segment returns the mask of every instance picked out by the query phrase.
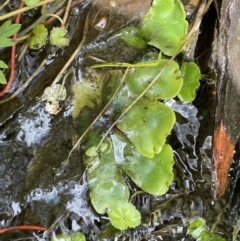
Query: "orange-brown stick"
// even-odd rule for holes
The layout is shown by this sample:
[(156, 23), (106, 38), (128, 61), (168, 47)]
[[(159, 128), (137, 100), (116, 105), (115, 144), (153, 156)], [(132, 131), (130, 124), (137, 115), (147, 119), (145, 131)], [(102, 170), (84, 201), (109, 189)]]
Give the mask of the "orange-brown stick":
[(234, 152), (235, 146), (235, 144), (231, 142), (229, 135), (226, 131), (225, 127), (224, 127), (222, 121), (220, 125), (217, 129), (214, 134), (213, 151), (213, 162), (214, 168), (212, 176), (213, 176), (212, 180), (213, 180), (214, 189), (213, 190), (215, 199), (219, 198), (224, 194), (227, 187), (228, 181), (228, 174), (229, 170), (232, 160)]
[(19, 226), (4, 228), (0, 229), (0, 234), (6, 233), (7, 232), (17, 230), (31, 230), (42, 231), (46, 231), (47, 229), (43, 227), (39, 226), (31, 225), (19, 225)]

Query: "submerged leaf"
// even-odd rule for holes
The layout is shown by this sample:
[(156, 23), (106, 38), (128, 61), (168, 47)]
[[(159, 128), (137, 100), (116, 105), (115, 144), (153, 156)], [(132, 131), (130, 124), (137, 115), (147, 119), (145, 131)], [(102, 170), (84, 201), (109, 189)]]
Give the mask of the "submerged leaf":
[(160, 72), (163, 71), (158, 79), (145, 95), (147, 97), (151, 100), (158, 99), (170, 99), (174, 97), (178, 94), (182, 87), (183, 81), (179, 67), (177, 63), (173, 61), (168, 64), (168, 60), (161, 60), (158, 65), (154, 66), (135, 68), (127, 75), (126, 80), (128, 86), (131, 91), (137, 95), (139, 95)]
[(145, 41), (143, 39), (139, 34), (139, 28), (132, 26), (128, 26), (124, 28), (120, 31), (120, 33), (121, 39), (125, 41), (129, 46), (131, 46), (142, 49), (147, 47), (147, 45)]
[(101, 231), (99, 235), (98, 236), (98, 240), (111, 240), (120, 235), (121, 234), (121, 230), (117, 229), (110, 224), (108, 224), (104, 226)]
[(141, 34), (147, 39), (149, 44), (161, 50), (165, 54), (171, 56), (178, 50), (186, 36), (188, 24), (186, 20), (186, 15), (182, 3), (178, 0), (154, 0), (151, 8), (145, 17), (144, 17), (141, 29)]
[(121, 170), (118, 168), (114, 158), (113, 148), (111, 146), (111, 149), (103, 153), (99, 156), (94, 157), (89, 164), (90, 167), (87, 170), (91, 201), (94, 207), (97, 212), (103, 214), (111, 207), (120, 201), (124, 202), (128, 202), (129, 194), (128, 186), (125, 183)]
[(196, 91), (200, 84), (199, 80), (201, 75), (199, 67), (193, 62), (186, 62), (182, 65), (181, 69), (183, 81), (183, 85), (181, 90), (178, 95), (179, 99), (183, 101), (189, 102), (194, 100), (196, 96)]
[(140, 225), (141, 221), (141, 216), (139, 212), (135, 207), (133, 204), (126, 202), (119, 202), (115, 204), (115, 205), (111, 207), (108, 213), (109, 218), (113, 226), (118, 229), (123, 230), (124, 230), (130, 227), (130, 228), (134, 228), (139, 225)]
[(156, 154), (160, 153), (164, 144), (165, 144), (165, 140), (172, 128), (175, 121), (175, 115), (172, 109), (164, 104), (159, 102), (152, 102), (145, 98), (143, 98), (137, 102), (127, 114), (118, 122), (117, 126), (128, 138), (132, 142), (136, 148), (143, 156), (151, 158)]
[(104, 77), (101, 75), (96, 74), (95, 79), (92, 81), (87, 80), (83, 80), (75, 82), (72, 86), (72, 90), (74, 94), (73, 96), (72, 103), (73, 107), (72, 114), (73, 118), (76, 118), (84, 106), (89, 106), (87, 107), (93, 108), (101, 103), (102, 99), (102, 92)]

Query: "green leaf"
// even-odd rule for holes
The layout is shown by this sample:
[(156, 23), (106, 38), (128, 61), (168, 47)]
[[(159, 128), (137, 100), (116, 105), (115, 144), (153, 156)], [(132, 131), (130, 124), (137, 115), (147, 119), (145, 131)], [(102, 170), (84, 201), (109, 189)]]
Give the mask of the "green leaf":
[(20, 29), (21, 25), (22, 24), (11, 24), (11, 21), (6, 21), (0, 28), (0, 48), (9, 47), (9, 46), (13, 46), (15, 43), (10, 39), (8, 38), (10, 37)]
[(219, 235), (211, 232), (208, 229), (206, 225), (206, 221), (205, 220), (201, 218), (197, 218), (197, 219), (191, 221), (189, 226), (188, 229), (187, 233), (189, 234), (198, 241), (227, 241)]
[(156, 66), (143, 67), (135, 68), (127, 75), (126, 80), (127, 84), (129, 88), (134, 94), (139, 95), (149, 84), (162, 70), (164, 70), (156, 82), (149, 90), (145, 95), (147, 97), (151, 100), (158, 99), (170, 99), (174, 97), (178, 94), (182, 87), (183, 81), (179, 67), (177, 63), (173, 61), (168, 64), (168, 60), (161, 60), (159, 64)]
[(69, 45), (69, 41), (68, 38), (65, 38), (66, 33), (67, 35), (67, 30), (65, 28), (55, 27), (54, 27), (51, 32), (50, 35), (50, 42), (52, 45), (61, 46), (67, 46)]
[(168, 145), (164, 145), (161, 152), (150, 159), (142, 156), (130, 143), (123, 134), (117, 133), (111, 136), (114, 149), (114, 154), (115, 160), (119, 167), (143, 190), (151, 194), (156, 195), (160, 195), (165, 194), (168, 190), (171, 183), (173, 179), (173, 173), (172, 171), (174, 162), (172, 148)]
[(38, 49), (42, 47), (46, 44), (48, 33), (48, 31), (46, 27), (42, 24), (39, 24), (35, 26), (32, 31), (33, 35), (30, 40), (29, 43), (29, 48), (32, 49)]
[(188, 234), (191, 234), (193, 238), (199, 238), (201, 234), (206, 227), (206, 221), (204, 219), (200, 218), (196, 219), (190, 222), (190, 224), (188, 228)]
[(71, 241), (86, 241), (85, 235), (84, 234), (79, 232), (75, 232), (71, 237)]
[(164, 104), (159, 102), (152, 102), (145, 98), (140, 99), (126, 115), (118, 122), (117, 126), (128, 138), (132, 142), (136, 148), (143, 156), (151, 158), (156, 154), (160, 153), (164, 144), (165, 144), (165, 140), (172, 128), (175, 122), (175, 115), (172, 109)]
[(164, 145), (161, 152), (150, 159), (142, 156), (136, 151), (132, 153), (134, 154), (126, 157), (127, 161), (121, 163), (120, 165), (126, 174), (130, 176), (133, 181), (143, 190), (153, 195), (162, 195), (167, 192), (172, 181), (174, 176), (172, 171), (174, 163), (173, 156), (173, 152), (171, 146), (167, 145)]
[(121, 230), (125, 230), (128, 228), (134, 228), (139, 225), (140, 225), (141, 221), (141, 216), (139, 212), (135, 207), (133, 204), (125, 202), (119, 202), (110, 208), (110, 209), (108, 213), (109, 218), (111, 222), (114, 227)]
[(194, 100), (196, 96), (196, 91), (200, 85), (200, 84), (199, 80), (201, 75), (199, 67), (193, 62), (186, 62), (182, 65), (181, 69), (183, 81), (183, 85), (178, 95), (179, 99), (183, 101), (189, 102)]
[(52, 237), (51, 241), (71, 241), (71, 239), (70, 235), (63, 233), (65, 234), (57, 235), (56, 237)]
[(140, 35), (139, 37), (139, 28), (132, 26), (128, 26), (124, 28), (120, 31), (120, 33), (121, 39), (125, 41), (129, 46), (131, 46), (142, 49), (147, 47), (147, 45), (146, 43)]
[(186, 20), (186, 15), (183, 6), (179, 0), (154, 0), (151, 8), (143, 20), (141, 28), (141, 33), (147, 40), (149, 44), (161, 50), (165, 54), (171, 56), (176, 53), (179, 48), (183, 42), (186, 36), (187, 32), (188, 24)]
[(71, 235), (65, 233), (60, 235), (55, 236), (57, 237), (52, 237), (51, 241), (86, 241), (85, 235), (84, 234), (79, 232), (76, 232)]
[(36, 5), (41, 1), (39, 0), (24, 0), (24, 1), (26, 5), (31, 7)]
[(8, 68), (8, 65), (4, 64), (6, 63), (1, 60), (0, 61), (0, 68)]
[(5, 76), (1, 70), (0, 71), (0, 84), (7, 84), (7, 82)]
[(90, 194), (91, 201), (94, 207), (97, 212), (103, 214), (112, 206), (116, 203), (120, 201), (127, 202), (130, 194), (129, 193), (128, 187), (125, 183), (121, 170), (118, 168), (114, 158), (114, 154), (112, 146), (99, 156), (94, 157), (90, 162), (89, 158), (87, 162), (88, 163), (87, 174), (89, 184)]

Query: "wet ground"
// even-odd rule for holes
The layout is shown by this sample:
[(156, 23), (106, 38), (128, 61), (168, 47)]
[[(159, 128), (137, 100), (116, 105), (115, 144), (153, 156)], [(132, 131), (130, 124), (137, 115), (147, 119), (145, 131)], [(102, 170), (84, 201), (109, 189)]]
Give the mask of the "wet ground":
[[(89, 9), (89, 1), (85, 1), (72, 9), (70, 27), (72, 35), (71, 46), (64, 50), (56, 50), (48, 47), (38, 55), (30, 51), (26, 55), (18, 68), (17, 83), (21, 78), (21, 67), (29, 76), (46, 53), (50, 62), (46, 68), (36, 79), (30, 88), (20, 95), (20, 100), (14, 100), (9, 104), (1, 105), (0, 150), (1, 155), (0, 170), (0, 228), (25, 224), (32, 224), (50, 228), (57, 233), (69, 233), (79, 230), (84, 233), (89, 241), (100, 240), (99, 235), (109, 225), (106, 217), (96, 213), (90, 203), (81, 147), (74, 152), (69, 162), (66, 162), (68, 154), (76, 140), (83, 132), (101, 109), (101, 105), (94, 109), (87, 107), (82, 110), (80, 115), (73, 120), (70, 97), (63, 103), (61, 112), (55, 116), (46, 112), (44, 103), (34, 96), (41, 96), (43, 87), (52, 80), (62, 67), (62, 63), (73, 51), (81, 39), (84, 20)], [(209, 57), (198, 54), (205, 50), (208, 54), (210, 44), (202, 45), (200, 40), (196, 52), (196, 58), (201, 66), (203, 77), (197, 97), (193, 104), (180, 103), (176, 100), (170, 100), (166, 103), (176, 111), (177, 120), (173, 132), (168, 141), (173, 147), (175, 160), (174, 173), (175, 177), (167, 194), (158, 197), (145, 194), (136, 196), (134, 203), (141, 212), (143, 226), (122, 232), (116, 237), (110, 237), (102, 240), (186, 240), (195, 240), (186, 234), (189, 222), (196, 217), (201, 217), (205, 218), (209, 227), (215, 227), (213, 231), (222, 235), (227, 240), (231, 240), (233, 229), (239, 218), (239, 178), (240, 174), (238, 170), (239, 147), (237, 147), (230, 175), (229, 187), (224, 197), (218, 201), (213, 200), (211, 185), (211, 178), (212, 138), (214, 126), (215, 82), (206, 63)], [(72, 84), (83, 76), (88, 75), (85, 68), (88, 63), (85, 59), (86, 55), (103, 56), (114, 61), (116, 56), (118, 60), (128, 62), (140, 53), (134, 49), (122, 51), (125, 47), (107, 36), (129, 22), (138, 21), (137, 17), (131, 18), (127, 17), (128, 21), (121, 21), (116, 17), (109, 24), (105, 32), (97, 32), (94, 28), (85, 45), (72, 65), (73, 73), (67, 80), (66, 88), (69, 90)], [(0, 236), (0, 240), (51, 240), (40, 232), (13, 231)], [(215, 14), (212, 9), (204, 21), (208, 22)], [(77, 21), (79, 22), (77, 35), (71, 26)], [(209, 35), (203, 33), (199, 38), (205, 40)], [(135, 186), (128, 180), (131, 190), (135, 191)], [(98, 8), (92, 11), (98, 12)]]

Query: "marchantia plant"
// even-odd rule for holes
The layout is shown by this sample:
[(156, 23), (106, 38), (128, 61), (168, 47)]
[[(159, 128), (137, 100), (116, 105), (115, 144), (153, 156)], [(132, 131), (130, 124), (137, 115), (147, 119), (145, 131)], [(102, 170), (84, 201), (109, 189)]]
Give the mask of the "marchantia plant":
[[(146, 49), (148, 45), (153, 46), (158, 51), (147, 53), (144, 57), (145, 62), (139, 62), (135, 64), (103, 64), (92, 66), (94, 68), (114, 67), (129, 68), (124, 79), (126, 84), (122, 86), (109, 107), (107, 111), (123, 114), (128, 107), (133, 105), (122, 118), (117, 121), (116, 125), (109, 136), (102, 140), (103, 133), (94, 126), (84, 140), (85, 144), (84, 148), (86, 155), (85, 161), (91, 201), (96, 211), (101, 214), (107, 213), (112, 224), (116, 229), (123, 230), (141, 225), (141, 216), (139, 211), (129, 202), (130, 192), (125, 180), (126, 174), (142, 190), (153, 195), (162, 195), (166, 193), (173, 179), (173, 151), (170, 145), (166, 143), (166, 138), (170, 133), (175, 122), (175, 112), (163, 101), (176, 97), (185, 102), (195, 100), (196, 90), (199, 86), (200, 71), (197, 65), (192, 62), (176, 61), (172, 59), (181, 49), (186, 38), (188, 25), (183, 7), (179, 0), (154, 0), (151, 8), (142, 21), (140, 27), (129, 26), (121, 30), (120, 39), (137, 48)], [(113, 89), (120, 80), (117, 73), (111, 70), (111, 82)]]

